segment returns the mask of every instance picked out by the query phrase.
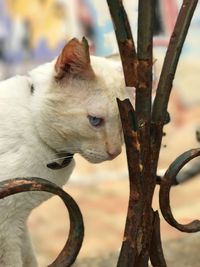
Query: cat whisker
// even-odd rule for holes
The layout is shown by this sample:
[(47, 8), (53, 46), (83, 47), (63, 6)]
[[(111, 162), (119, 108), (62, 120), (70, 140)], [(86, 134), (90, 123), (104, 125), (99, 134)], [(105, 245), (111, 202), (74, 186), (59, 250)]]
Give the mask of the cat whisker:
[(68, 158), (66, 157), (71, 157), (72, 154), (75, 154), (73, 153), (71, 153), (67, 152), (69, 153), (65, 152), (57, 152), (53, 154), (58, 157)]
[(73, 158), (73, 155), (69, 156), (68, 156), (56, 158), (52, 159), (51, 161), (55, 161), (64, 159)]
[(77, 149), (74, 147), (66, 147), (68, 148), (57, 149), (57, 152), (54, 152), (55, 156), (56, 155), (62, 156), (63, 154), (63, 156), (71, 153), (72, 155), (73, 153), (73, 151)]

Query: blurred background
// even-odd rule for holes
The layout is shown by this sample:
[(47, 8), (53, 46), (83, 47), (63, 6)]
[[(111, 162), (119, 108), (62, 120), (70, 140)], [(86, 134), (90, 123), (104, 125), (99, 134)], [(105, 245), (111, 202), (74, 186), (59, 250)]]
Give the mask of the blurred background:
[[(54, 59), (67, 41), (74, 37), (81, 38), (85, 35), (89, 41), (91, 54), (99, 56), (118, 55), (118, 49), (106, 1), (90, 0), (0, 0), (0, 80), (8, 78), (12, 75), (25, 73), (35, 66)], [(75, 198), (82, 209), (86, 228), (85, 240), (79, 257), (80, 263), (76, 266), (81, 266), (82, 259), (90, 257), (102, 258), (113, 253), (117, 253), (121, 245), (123, 234), (128, 198), (128, 178), (125, 151), (114, 161), (96, 165), (91, 165), (77, 155), (77, 167), (65, 189)], [(200, 126), (200, 4), (198, 4), (184, 47), (174, 83), (174, 87), (169, 106), (169, 110), (172, 122), (165, 127), (166, 136), (164, 137), (159, 164), (159, 172), (162, 173), (177, 156), (186, 150), (199, 146), (195, 133)], [(47, 266), (56, 256), (64, 244), (68, 233), (67, 223), (67, 214), (60, 200), (55, 197), (33, 212), (29, 220), (29, 225), (38, 256), (40, 266)], [(182, 1), (178, 0), (155, 0), (154, 47), (154, 84), (156, 88), (163, 60), (170, 36)], [(183, 222), (200, 217), (200, 209), (199, 194), (200, 179), (195, 178), (174, 189), (172, 196), (172, 205), (176, 218)], [(178, 266), (173, 257), (172, 251), (178, 253), (190, 245), (181, 245), (188, 236), (173, 229), (161, 219), (162, 237), (166, 245), (166, 251), (170, 266)], [(137, 23), (138, 1), (123, 0), (127, 12), (132, 27), (135, 43), (137, 39)], [(190, 257), (191, 253), (184, 252), (188, 262), (179, 266), (196, 266)], [(188, 177), (194, 168), (198, 169), (198, 161), (188, 165)], [(158, 210), (157, 188), (153, 206)], [(199, 248), (200, 244), (194, 245), (196, 241), (192, 240), (193, 246)], [(113, 262), (102, 266), (116, 266)], [(176, 250), (176, 244), (180, 239), (181, 241)], [(91, 263), (87, 266), (97, 267)]]

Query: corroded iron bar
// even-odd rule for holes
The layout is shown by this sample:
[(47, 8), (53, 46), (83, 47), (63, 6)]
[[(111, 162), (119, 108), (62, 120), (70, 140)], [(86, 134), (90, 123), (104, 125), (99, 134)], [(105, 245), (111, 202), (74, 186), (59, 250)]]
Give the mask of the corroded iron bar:
[[(118, 17), (121, 12), (119, 12), (119, 3), (124, 15), (125, 11), (123, 7), (122, 1), (108, 1), (113, 22), (117, 38), (120, 53), (123, 64), (126, 85), (130, 86), (133, 85), (136, 87), (136, 114), (128, 100), (122, 101), (118, 100), (118, 104), (124, 133), (129, 172), (130, 190), (129, 204), (124, 236), (124, 240), (122, 246), (117, 267), (125, 267), (132, 266), (143, 267), (148, 265), (149, 255), (149, 250), (151, 242), (153, 224), (154, 220), (154, 213), (151, 208), (151, 202), (155, 185), (155, 176), (151, 176), (150, 141), (151, 100), (152, 84), (152, 55), (153, 23), (152, 0), (148, 1), (140, 0), (139, 25), (139, 36), (138, 42), (142, 43), (142, 47), (138, 47), (138, 59), (136, 53), (133, 59), (129, 58), (129, 55), (132, 51), (133, 47), (127, 46), (126, 50), (120, 49), (123, 39), (117, 26), (119, 22)], [(130, 33), (130, 27), (127, 19), (125, 25), (120, 30)], [(129, 68), (129, 60), (132, 60), (132, 66), (136, 67), (137, 72), (134, 68)], [(151, 31), (145, 34), (146, 28)], [(145, 14), (143, 13), (145, 9)]]
[(67, 267), (71, 266), (74, 262), (78, 254), (82, 244), (84, 233), (84, 228), (82, 216), (80, 210), (78, 206), (71, 196), (55, 184), (48, 181), (44, 179), (32, 177), (33, 178), (22, 178), (24, 179), (19, 178), (7, 180), (0, 182), (0, 199), (4, 198), (11, 195), (23, 192), (34, 191), (45, 191), (56, 195), (60, 197), (63, 201), (68, 210), (70, 219), (70, 229), (68, 239), (64, 247), (56, 259), (53, 263), (48, 266), (51, 267)]
[(195, 232), (200, 231), (200, 220), (195, 220), (192, 222), (185, 225), (179, 224), (175, 219), (172, 213), (170, 205), (170, 191), (171, 187), (176, 179), (176, 176), (178, 173), (185, 165), (187, 163), (194, 158), (200, 156), (200, 149), (192, 149), (188, 151), (179, 156), (170, 166), (164, 176), (161, 182), (160, 188), (159, 199), (161, 211), (165, 219), (169, 224), (178, 229), (181, 231), (190, 233), (191, 232)]
[(126, 85), (136, 87), (137, 85), (137, 55), (136, 53), (134, 41), (132, 35), (131, 30), (126, 12), (123, 5), (122, 0), (107, 0), (114, 27), (121, 57)]
[[(128, 162), (130, 185), (130, 191), (128, 212), (127, 216), (123, 243), (117, 265), (119, 267), (134, 266), (136, 257), (138, 255), (136, 242), (137, 236), (140, 232), (139, 229), (139, 225), (141, 225), (141, 216), (142, 212), (135, 213), (138, 208), (141, 212), (143, 208), (143, 203), (141, 191), (142, 189), (140, 175), (140, 147), (137, 132), (137, 123), (134, 110), (129, 100), (122, 101), (118, 100), (118, 104), (124, 132), (126, 146), (126, 150)], [(137, 87), (138, 83), (137, 74), (137, 56), (129, 22), (121, 0), (107, 0), (115, 31), (123, 67), (126, 86), (130, 86)]]
[[(123, 64), (124, 73), (127, 86), (136, 86), (136, 115), (128, 100), (118, 102), (119, 109), (124, 133), (129, 171), (130, 187), (130, 194), (128, 211), (125, 229), (124, 239), (117, 267), (147, 267), (150, 256), (153, 266), (165, 267), (166, 263), (163, 255), (160, 237), (159, 221), (158, 214), (154, 212), (151, 207), (153, 194), (156, 182), (156, 171), (163, 131), (163, 127), (166, 121), (167, 113), (167, 108), (173, 80), (181, 51), (197, 1), (193, 0), (192, 1), (184, 0), (167, 52), (164, 63), (153, 108), (153, 114), (151, 115), (152, 72), (152, 43), (153, 21), (153, 14), (154, 0), (139, 0), (138, 43), (138, 53), (136, 54), (133, 46), (127, 46), (126, 50), (122, 49), (122, 44), (130, 42), (127, 36), (131, 36), (129, 23), (123, 7), (122, 0), (107, 0), (112, 18), (118, 43), (120, 53)], [(134, 51), (134, 57), (130, 58), (128, 55)], [(153, 241), (157, 242), (153, 252)], [(126, 17), (126, 23), (121, 19)], [(123, 22), (123, 26), (119, 25)]]
[[(138, 85), (136, 89), (136, 111), (138, 123), (138, 132), (140, 147), (140, 156), (141, 174), (143, 193), (143, 199), (144, 203), (143, 207), (140, 239), (138, 237), (137, 242), (140, 246), (140, 253), (137, 259), (135, 266), (147, 266), (150, 255), (150, 252), (152, 244), (152, 232), (160, 231), (153, 228), (159, 226), (154, 224), (155, 218), (155, 214), (151, 207), (154, 189), (156, 182), (155, 173), (152, 173), (151, 168), (151, 149), (150, 145), (151, 127), (151, 114), (152, 92), (152, 74), (153, 58), (152, 54), (153, 44), (153, 33), (154, 7), (154, 0), (139, 0), (138, 29), (138, 43), (137, 47), (138, 65), (137, 71), (138, 79)], [(156, 246), (162, 251), (161, 241), (157, 240)], [(160, 252), (156, 258), (160, 260)], [(164, 257), (159, 261), (164, 263)], [(160, 235), (156, 235), (157, 239)], [(159, 266), (165, 266), (164, 264)]]
[(152, 87), (152, 67), (153, 63), (152, 57), (153, 35), (153, 16), (154, 0), (139, 0), (138, 27), (137, 51), (138, 61), (138, 69), (137, 73), (138, 77), (138, 84), (136, 92), (136, 111), (139, 124), (143, 124), (149, 122), (151, 117)]
[(139, 253), (138, 251), (137, 242), (138, 235), (142, 234), (141, 233), (142, 223), (142, 212), (144, 204), (142, 193), (141, 175), (140, 164), (140, 146), (138, 138), (137, 129), (137, 121), (135, 116), (135, 112), (129, 100), (127, 99), (123, 101), (118, 100), (120, 115), (121, 119), (126, 127), (123, 127), (125, 141), (126, 147), (127, 158), (129, 173), (130, 185), (130, 189), (129, 204), (123, 241), (119, 259), (118, 262), (117, 267), (122, 267), (135, 266), (137, 257)]
[(184, 0), (177, 19), (170, 41), (166, 54), (163, 65), (154, 102), (153, 106), (152, 117), (151, 135), (152, 165), (152, 173), (156, 173), (156, 171), (159, 155), (162, 138), (163, 132), (163, 126), (164, 126), (167, 114), (167, 110), (169, 99), (176, 70), (179, 59), (186, 36), (190, 25), (191, 20), (198, 2), (198, 0)]
[(153, 267), (165, 267), (167, 266), (165, 260), (162, 248), (160, 232), (160, 220), (158, 211), (157, 211), (153, 213), (155, 214), (154, 215), (153, 230), (151, 243), (150, 250), (150, 257), (151, 263)]
[(152, 117), (154, 122), (163, 122), (165, 119), (170, 94), (177, 66), (182, 49), (185, 40), (190, 24), (194, 12), (198, 2), (198, 0), (184, 0), (177, 19), (174, 30), (171, 37), (163, 65), (160, 78), (154, 103), (153, 108), (153, 113)]
[[(140, 158), (142, 167), (142, 177), (144, 184), (148, 183), (150, 191), (144, 194), (144, 198), (148, 198), (147, 202), (151, 201), (153, 193), (153, 189), (155, 185), (155, 179), (151, 174), (151, 166), (150, 139), (150, 131), (151, 113), (152, 91), (152, 57), (153, 35), (153, 4), (154, 0), (139, 0), (138, 28), (138, 47), (137, 45), (138, 65), (137, 71), (138, 79), (138, 85), (136, 89), (136, 112), (138, 123), (138, 130), (139, 140), (141, 147), (141, 154)], [(152, 183), (152, 176), (154, 181)], [(146, 187), (144, 186), (144, 187), (146, 191)]]

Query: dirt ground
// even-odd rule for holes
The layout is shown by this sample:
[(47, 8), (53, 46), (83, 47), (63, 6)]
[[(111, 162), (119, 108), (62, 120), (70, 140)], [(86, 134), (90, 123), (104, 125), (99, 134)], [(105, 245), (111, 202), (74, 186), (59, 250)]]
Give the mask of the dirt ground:
[[(77, 165), (70, 182), (65, 186), (65, 190), (74, 197), (81, 209), (83, 214), (85, 225), (85, 236), (84, 243), (75, 266), (80, 267), (109, 267), (116, 266), (116, 259), (122, 242), (128, 199), (128, 178), (125, 151), (118, 158), (111, 162), (107, 162), (99, 165), (91, 165), (81, 158), (77, 156)], [(200, 65), (197, 66), (190, 62), (186, 62), (179, 70), (179, 75), (175, 83), (177, 87), (172, 96), (169, 108), (171, 116), (171, 123), (165, 127), (166, 137), (163, 138), (163, 142), (159, 165), (159, 169), (166, 169), (173, 160), (181, 153), (189, 149), (199, 146), (195, 138), (195, 131), (200, 123), (200, 91), (199, 89), (200, 81), (187, 76), (187, 71), (183, 72), (184, 68), (189, 69), (193, 68), (192, 76), (198, 77), (200, 70)], [(57, 197), (53, 197), (34, 211), (29, 219), (28, 225), (31, 232), (40, 265), (40, 267), (44, 267), (51, 263), (61, 250), (68, 236), (68, 215), (63, 204)], [(195, 267), (199, 266), (200, 258), (199, 247), (200, 249), (200, 238), (199, 234), (186, 234), (182, 233), (168, 225), (161, 216), (161, 233), (164, 246), (164, 251), (169, 267)], [(183, 223), (200, 218), (200, 175), (190, 181), (173, 189), (171, 195), (171, 204), (173, 212), (177, 220)], [(158, 192), (159, 188), (156, 188), (153, 204), (154, 209), (159, 209), (158, 200)]]

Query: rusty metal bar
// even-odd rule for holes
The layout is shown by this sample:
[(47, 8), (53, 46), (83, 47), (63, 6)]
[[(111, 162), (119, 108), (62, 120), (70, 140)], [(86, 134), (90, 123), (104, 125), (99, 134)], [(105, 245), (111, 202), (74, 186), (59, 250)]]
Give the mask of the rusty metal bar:
[(122, 101), (118, 100), (120, 115), (121, 119), (126, 127), (123, 127), (125, 141), (129, 173), (130, 187), (130, 191), (128, 211), (122, 246), (120, 254), (118, 261), (117, 267), (122, 267), (135, 266), (138, 253), (137, 244), (137, 237), (140, 233), (140, 229), (142, 221), (142, 212), (144, 204), (143, 200), (142, 191), (141, 177), (140, 166), (140, 146), (138, 138), (137, 129), (137, 123), (134, 110), (129, 100)]
[(136, 87), (137, 85), (137, 55), (136, 53), (134, 41), (132, 35), (131, 30), (126, 12), (123, 5), (122, 0), (107, 0), (107, 2), (111, 15), (113, 22), (114, 29), (115, 31), (121, 57), (126, 85)]
[(154, 169), (156, 169), (158, 160), (161, 143), (162, 137), (163, 128), (167, 114), (167, 109), (170, 95), (172, 88), (174, 78), (182, 49), (194, 12), (198, 2), (198, 0), (184, 0), (179, 13), (169, 44), (164, 61), (159, 81), (156, 95), (153, 106), (152, 117), (152, 149), (153, 151), (152, 160), (154, 163)]
[(163, 133), (163, 127), (165, 123), (166, 119), (168, 115), (167, 110), (169, 99), (172, 88), (173, 82), (181, 52), (190, 24), (191, 20), (198, 2), (198, 0), (184, 0), (177, 19), (174, 30), (171, 37), (163, 65), (154, 102), (153, 106), (151, 128), (151, 148), (152, 174), (156, 173)]
[(136, 111), (138, 123), (138, 132), (140, 147), (140, 160), (141, 172), (142, 188), (143, 208), (141, 212), (142, 218), (140, 229), (140, 234), (137, 238), (137, 242), (140, 246), (140, 250), (136, 259), (136, 264), (133, 266), (147, 266), (151, 254), (152, 238), (156, 239), (157, 243), (153, 245), (158, 249), (155, 251), (157, 259), (156, 263), (161, 263), (163, 264), (158, 266), (165, 266), (165, 262), (162, 250), (161, 241), (158, 240), (160, 236), (158, 235), (159, 229), (154, 229), (158, 226), (157, 221), (158, 214), (154, 212), (151, 206), (156, 180), (155, 172), (152, 172), (151, 149), (151, 120), (152, 98), (152, 84), (153, 48), (153, 32), (154, 10), (154, 0), (139, 0), (138, 27), (138, 44), (137, 48), (138, 62), (137, 77), (138, 75), (138, 86), (136, 89)]
[(45, 191), (56, 195), (60, 197), (64, 203), (69, 212), (70, 224), (70, 229), (68, 239), (64, 247), (56, 259), (53, 263), (48, 266), (51, 267), (67, 267), (71, 266), (74, 262), (78, 254), (81, 247), (84, 235), (84, 228), (82, 216), (81, 212), (78, 206), (71, 196), (55, 184), (47, 180), (39, 178), (34, 177), (30, 178), (25, 178), (21, 179), (19, 178), (7, 180), (0, 182), (0, 199), (4, 198), (11, 195), (23, 192), (34, 191)]
[(167, 266), (165, 260), (162, 248), (160, 232), (160, 220), (158, 211), (157, 210), (154, 214), (154, 220), (152, 237), (150, 249), (150, 259), (153, 267), (154, 266), (159, 266), (165, 267)]
[[(136, 88), (136, 113), (138, 124), (138, 133), (141, 150), (140, 161), (142, 168), (141, 172), (142, 178), (144, 184), (148, 183), (150, 191), (152, 191), (154, 187), (155, 183), (155, 177), (151, 175), (151, 169), (150, 136), (151, 110), (152, 96), (152, 69), (153, 61), (152, 57), (153, 39), (153, 6), (154, 8), (153, 1), (155, 0), (139, 0), (138, 28), (138, 44), (137, 48), (138, 62), (137, 74), (138, 78), (138, 84)], [(152, 192), (148, 194), (152, 197)]]
[(137, 51), (138, 61), (138, 68), (137, 73), (138, 77), (138, 81), (136, 93), (136, 111), (139, 124), (143, 125), (145, 123), (149, 122), (151, 117), (152, 88), (152, 69), (153, 61), (152, 57), (153, 39), (153, 16), (154, 0), (139, 0), (138, 27)]
[(170, 191), (171, 187), (174, 183), (176, 181), (176, 177), (178, 173), (184, 166), (187, 163), (191, 160), (199, 156), (200, 156), (200, 149), (192, 149), (188, 151), (179, 156), (170, 166), (166, 172), (161, 182), (159, 195), (159, 199), (161, 211), (165, 219), (169, 224), (178, 229), (181, 231), (190, 233), (200, 231), (200, 220), (195, 220), (192, 222), (185, 225), (179, 224), (175, 219), (172, 213), (170, 205)]
[(184, 0), (181, 8), (172, 34), (163, 65), (159, 82), (155, 99), (153, 109), (153, 113), (152, 117), (154, 122), (162, 122), (165, 120), (165, 116), (167, 111), (167, 107), (171, 90), (172, 88), (174, 78), (178, 63), (182, 49), (190, 24), (192, 18), (196, 7), (199, 0)]
[[(123, 68), (129, 72), (124, 71), (126, 84), (128, 86), (134, 85), (136, 88), (136, 113), (128, 100), (122, 101), (118, 100), (118, 104), (124, 133), (129, 170), (130, 190), (129, 204), (123, 241), (117, 267), (135, 266), (140, 267), (148, 266), (150, 243), (151, 245), (152, 229), (156, 217), (151, 207), (151, 202), (156, 181), (155, 176), (151, 174), (150, 143), (151, 98), (152, 84), (152, 54), (153, 24), (152, 0), (145, 1), (141, 0), (139, 5), (138, 56), (135, 54), (132, 65), (138, 68), (129, 69), (129, 58), (127, 58), (131, 51), (132, 47), (127, 47), (127, 50), (120, 49), (121, 43), (126, 41), (121, 39), (121, 34), (116, 26), (118, 22), (115, 14), (120, 14), (117, 5), (120, 4), (121, 9), (125, 12), (122, 1), (107, 1), (110, 6), (110, 10), (117, 38), (120, 53), (123, 64)], [(127, 20), (124, 30), (130, 33), (130, 27)], [(157, 256), (160, 262), (164, 262), (164, 258), (159, 253)], [(157, 245), (162, 252), (161, 242)], [(148, 33), (146, 32), (148, 28)], [(128, 75), (128, 80), (126, 75)]]
[[(156, 172), (161, 142), (163, 134), (163, 127), (166, 121), (167, 113), (167, 107), (174, 77), (181, 51), (197, 2), (196, 0), (189, 1), (184, 0), (167, 52), (160, 79), (156, 96), (153, 107), (153, 114), (151, 114), (152, 72), (152, 45), (154, 0), (139, 0), (138, 33), (138, 50), (136, 54), (134, 46), (126, 46), (126, 51), (123, 44), (128, 43), (131, 36), (131, 43), (134, 44), (130, 30), (130, 26), (123, 5), (122, 0), (107, 0), (114, 26), (125, 76), (126, 86), (136, 86), (136, 113), (128, 100), (118, 102), (119, 109), (125, 140), (129, 172), (130, 190), (129, 204), (123, 241), (117, 267), (143, 267), (148, 266), (148, 261), (150, 257), (153, 266), (165, 267), (166, 263), (163, 255), (160, 237), (160, 230), (158, 213), (153, 211), (151, 207), (152, 199), (156, 181)], [(135, 54), (131, 59), (128, 55)], [(156, 244), (153, 244), (155, 240)]]

